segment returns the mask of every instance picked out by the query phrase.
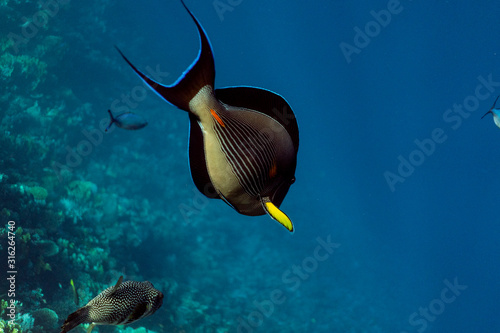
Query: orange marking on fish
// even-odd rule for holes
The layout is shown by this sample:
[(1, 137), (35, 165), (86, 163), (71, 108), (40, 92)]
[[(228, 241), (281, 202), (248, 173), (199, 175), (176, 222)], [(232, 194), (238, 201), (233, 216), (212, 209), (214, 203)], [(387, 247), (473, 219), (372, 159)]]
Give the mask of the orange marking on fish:
[(269, 171), (269, 176), (270, 178), (274, 178), (276, 176), (277, 172), (277, 166), (275, 162), (274, 161)]
[(225, 127), (225, 125), (222, 120), (213, 109), (210, 109), (211, 114), (218, 123), (223, 127)]

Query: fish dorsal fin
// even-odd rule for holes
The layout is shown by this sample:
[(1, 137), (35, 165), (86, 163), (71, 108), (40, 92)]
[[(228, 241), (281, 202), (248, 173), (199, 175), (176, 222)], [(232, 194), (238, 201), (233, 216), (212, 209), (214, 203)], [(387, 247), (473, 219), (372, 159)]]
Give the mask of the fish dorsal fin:
[(120, 276), (120, 277), (117, 282), (113, 288), (110, 292), (109, 295), (111, 295), (116, 292), (119, 288), (123, 281), (123, 276)]
[(208, 173), (204, 147), (204, 140), (202, 130), (196, 117), (191, 113), (189, 113), (190, 125), (189, 148), (189, 157), (190, 169), (193, 181), (200, 192), (209, 198), (219, 198), (219, 197), (212, 183)]
[(299, 139), (297, 122), (294, 114), (290, 106), (284, 98), (277, 94), (271, 91), (254, 87), (239, 86), (235, 87), (230, 87), (215, 89), (215, 97), (224, 103), (232, 106), (241, 107), (263, 113), (274, 119), (286, 129), (292, 140), (296, 152), (298, 151)]
[(189, 103), (194, 96), (198, 93), (200, 89), (207, 85), (213, 88), (215, 77), (215, 69), (212, 51), (208, 38), (200, 23), (183, 2), (181, 1), (183, 5), (197, 26), (201, 46), (198, 55), (194, 61), (182, 75), (171, 85), (164, 85), (150, 78), (136, 68), (115, 45), (115, 47), (123, 58), (146, 84), (168, 102), (185, 111), (189, 111)]
[(292, 222), (288, 216), (284, 213), (275, 205), (271, 202), (269, 197), (262, 197), (261, 200), (262, 206), (266, 213), (272, 218), (278, 222), (291, 232), (293, 232), (294, 228)]

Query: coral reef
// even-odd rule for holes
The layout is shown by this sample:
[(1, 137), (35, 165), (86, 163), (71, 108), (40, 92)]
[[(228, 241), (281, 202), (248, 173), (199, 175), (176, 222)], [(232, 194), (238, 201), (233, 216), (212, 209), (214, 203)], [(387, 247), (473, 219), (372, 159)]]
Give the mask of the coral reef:
[[(75, 298), (68, 282), (73, 279), (82, 306), (123, 273), (130, 279), (152, 281), (168, 298), (164, 305), (166, 316), (154, 316), (142, 327), (127, 327), (121, 330), (130, 333), (155, 332), (224, 332), (235, 323), (240, 306), (229, 297), (216, 298), (222, 289), (216, 280), (227, 281), (224, 265), (214, 263), (222, 256), (233, 253), (229, 248), (214, 254), (213, 248), (222, 249), (227, 239), (224, 232), (208, 229), (200, 237), (193, 237), (193, 231), (211, 220), (215, 225), (222, 222), (214, 219), (216, 208), (210, 209), (192, 186), (178, 186), (189, 182), (184, 151), (185, 132), (180, 119), (163, 120), (150, 124), (154, 130), (135, 137), (121, 136), (120, 130), (104, 134), (101, 124), (109, 121), (106, 111), (111, 97), (116, 95), (116, 87), (98, 85), (90, 75), (74, 75), (76, 67), (79, 73), (104, 73), (108, 82), (127, 82), (128, 78), (122, 73), (120, 60), (103, 51), (110, 45), (96, 37), (108, 32), (104, 15), (112, 5), (105, 1), (92, 0), (86, 8), (73, 4), (59, 4), (59, 13), (71, 14), (52, 17), (41, 27), (34, 26), (33, 16), (42, 10), (43, 3), (32, 0), (3, 0), (0, 4), (3, 15), (2, 27), (19, 37), (0, 39), (0, 82), (5, 89), (0, 98), (0, 145), (2, 149), (0, 161), (0, 217), (5, 221), (16, 220), (16, 264), (24, 270), (17, 277), (17, 298), (22, 302), (15, 323), (0, 322), (3, 332), (32, 333), (55, 331), (66, 316), (76, 309)], [(164, 113), (145, 103), (141, 107), (151, 109), (152, 116)], [(22, 33), (33, 27), (37, 30), (28, 39)], [(162, 142), (161, 152), (151, 142)], [(6, 229), (0, 229), (0, 237), (6, 237)], [(192, 203), (180, 198), (193, 198)]]
[(34, 327), (34, 323), (35, 319), (32, 317), (30, 313), (25, 313), (23, 314), (18, 316), (17, 320), (15, 320), (19, 323), (20, 329), (21, 327), (22, 332), (30, 332), (30, 330)]
[(10, 321), (6, 321), (2, 319), (0, 319), (0, 329), (2, 333), (23, 333), (23, 331), (20, 325), (17, 323)]
[(89, 181), (76, 180), (71, 182), (67, 187), (68, 195), (77, 201), (81, 204), (88, 202), (93, 195), (97, 192), (97, 185)]
[(41, 329), (47, 331), (55, 330), (58, 326), (58, 316), (55, 311), (52, 310), (47, 308), (43, 308), (33, 312), (34, 321), (34, 325), (38, 326)]
[(128, 327), (123, 330), (123, 333), (157, 333), (157, 332), (149, 329), (143, 328), (145, 327), (141, 327), (135, 328), (135, 329), (131, 327)]
[(38, 240), (33, 242), (33, 244), (37, 251), (44, 257), (50, 257), (56, 255), (59, 251), (59, 247), (54, 241), (50, 240)]
[(32, 195), (33, 195), (34, 201), (38, 203), (45, 204), (45, 199), (47, 198), (48, 194), (47, 190), (44, 188), (40, 186), (34, 186), (27, 189), (26, 188), (26, 192)]
[(29, 87), (27, 91), (34, 91), (44, 79), (47, 72), (47, 64), (38, 58), (26, 55), (14, 55), (8, 52), (0, 56), (0, 80), (4, 81), (7, 84), (20, 81), (24, 83)]

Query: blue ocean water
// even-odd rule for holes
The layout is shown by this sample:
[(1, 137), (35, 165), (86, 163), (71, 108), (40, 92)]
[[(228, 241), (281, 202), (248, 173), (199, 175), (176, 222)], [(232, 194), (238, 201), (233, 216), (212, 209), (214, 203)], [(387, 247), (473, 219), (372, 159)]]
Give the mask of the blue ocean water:
[[(173, 83), (195, 59), (199, 46), (196, 27), (179, 1), (20, 1), (8, 0), (0, 4), (2, 52), (0, 58), (2, 93), (0, 97), (0, 215), (2, 222), (2, 272), (15, 278), (1, 284), (0, 298), (4, 301), (17, 300), (16, 323), (25, 332), (55, 332), (67, 316), (124, 275), (125, 280), (150, 281), (165, 294), (164, 305), (155, 314), (128, 327), (101, 326), (93, 330), (104, 332), (499, 332), (499, 231), (496, 203), (500, 182), (496, 170), (500, 165), (500, 132), (489, 115), (482, 119), (500, 93), (498, 2), (435, 1), (275, 2), (251, 0), (185, 1), (209, 35), (215, 58), (216, 87), (247, 85), (270, 89), (285, 97), (296, 113), (300, 134), (296, 180), (280, 208), (293, 220), (296, 231), (292, 234), (266, 216), (252, 217), (240, 215), (220, 200), (208, 200), (198, 192), (191, 179), (187, 155), (189, 126), (187, 114), (168, 104), (145, 87), (112, 46), (117, 45), (137, 67), (166, 84)], [(109, 121), (107, 110), (135, 112), (148, 120), (148, 126), (135, 132), (116, 128), (104, 133)], [(2, 303), (2, 325), (8, 325), (10, 309)], [(73, 279), (81, 301), (76, 306), (69, 280)], [(16, 241), (15, 254), (8, 249), (10, 239)], [(17, 236), (9, 239), (9, 225)]]

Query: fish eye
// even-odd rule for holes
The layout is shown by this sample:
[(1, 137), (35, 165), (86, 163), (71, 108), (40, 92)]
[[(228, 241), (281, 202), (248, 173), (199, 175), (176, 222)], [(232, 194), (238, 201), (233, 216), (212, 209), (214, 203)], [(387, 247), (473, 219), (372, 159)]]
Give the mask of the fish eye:
[(296, 178), (294, 177), (290, 180), (290, 184), (294, 184), (296, 180)]

